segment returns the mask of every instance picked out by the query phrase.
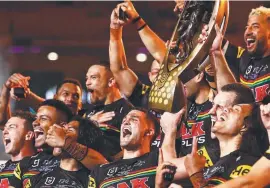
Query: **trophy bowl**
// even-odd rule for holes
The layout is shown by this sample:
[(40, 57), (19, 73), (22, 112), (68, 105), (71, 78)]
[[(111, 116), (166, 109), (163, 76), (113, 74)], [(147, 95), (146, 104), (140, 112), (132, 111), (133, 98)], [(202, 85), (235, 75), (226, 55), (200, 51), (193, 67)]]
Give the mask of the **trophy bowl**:
[[(223, 34), (225, 33), (227, 26), (229, 14), (229, 2), (226, 0), (218, 0), (214, 1), (186, 1), (183, 11), (180, 14), (171, 38), (170, 40), (170, 44), (174, 41), (176, 41), (176, 46), (171, 49), (169, 44), (160, 70), (155, 81), (154, 81), (149, 94), (149, 107), (154, 110), (161, 112), (163, 111), (176, 112), (186, 105), (186, 98), (182, 82), (187, 77), (192, 77), (194, 69), (198, 69), (199, 66), (202, 71), (202, 64), (207, 58), (214, 39), (216, 35), (215, 24), (217, 24), (221, 30)], [(204, 42), (199, 43), (198, 39), (205, 24), (208, 25), (208, 36)], [(203, 67), (207, 66), (207, 63), (204, 63)], [(184, 81), (190, 80), (190, 78)]]

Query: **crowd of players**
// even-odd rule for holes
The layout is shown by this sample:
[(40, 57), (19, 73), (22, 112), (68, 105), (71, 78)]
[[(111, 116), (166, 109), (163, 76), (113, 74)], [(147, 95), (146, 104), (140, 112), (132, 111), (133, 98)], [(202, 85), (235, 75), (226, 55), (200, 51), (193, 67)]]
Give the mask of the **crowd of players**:
[[(86, 74), (86, 86), (91, 95), (91, 109), (82, 109), (82, 87), (79, 81), (72, 79), (66, 79), (58, 85), (53, 99), (45, 100), (29, 89), (30, 77), (17, 73), (11, 75), (2, 87), (0, 99), (0, 119), (5, 151), (11, 158), (0, 167), (0, 187), (64, 187), (91, 188), (100, 187), (104, 188), (171, 187), (264, 187), (270, 184), (270, 151), (269, 147), (270, 129), (270, 75), (268, 59), (270, 62), (270, 8), (261, 7), (251, 10), (244, 35), (246, 49), (233, 45), (223, 37), (216, 25), (216, 37), (209, 52), (210, 65), (202, 72), (194, 70), (194, 77), (183, 83), (188, 105), (176, 113), (158, 113), (148, 107), (150, 86), (143, 84), (129, 67), (126, 59), (122, 36), (123, 28), (133, 24), (147, 49), (155, 59), (148, 74), (150, 80), (153, 84), (159, 71), (168, 46), (150, 28), (140, 16), (130, 1), (121, 2), (112, 12), (110, 25), (109, 62), (100, 62), (90, 66)], [(10, 112), (10, 98), (18, 99), (13, 92), (18, 86), (26, 89), (26, 100), (34, 106), (38, 106), (34, 115), (25, 111)], [(205, 25), (199, 39), (202, 43), (207, 37), (208, 29)], [(176, 0), (175, 11), (181, 11), (184, 3)], [(119, 8), (128, 15), (126, 20), (119, 19)]]

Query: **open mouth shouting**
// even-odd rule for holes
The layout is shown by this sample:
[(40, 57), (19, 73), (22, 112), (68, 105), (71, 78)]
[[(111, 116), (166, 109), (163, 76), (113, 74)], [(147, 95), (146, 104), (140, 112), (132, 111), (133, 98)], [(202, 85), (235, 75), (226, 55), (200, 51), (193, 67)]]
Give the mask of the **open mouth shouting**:
[(211, 116), (211, 118), (212, 128), (214, 126), (216, 122), (221, 122), (225, 121), (224, 115), (223, 117), (222, 115), (218, 117), (216, 116)]
[(35, 137), (35, 141), (37, 142), (44, 139), (44, 130), (42, 128), (38, 127), (34, 129)]
[(127, 138), (131, 136), (132, 134), (131, 127), (126, 125), (122, 128), (122, 136), (123, 138)]
[(4, 144), (5, 148), (8, 148), (10, 146), (11, 142), (10, 138), (6, 137), (4, 137)]
[(256, 40), (254, 37), (247, 37), (246, 42), (247, 49), (249, 50), (254, 48)]

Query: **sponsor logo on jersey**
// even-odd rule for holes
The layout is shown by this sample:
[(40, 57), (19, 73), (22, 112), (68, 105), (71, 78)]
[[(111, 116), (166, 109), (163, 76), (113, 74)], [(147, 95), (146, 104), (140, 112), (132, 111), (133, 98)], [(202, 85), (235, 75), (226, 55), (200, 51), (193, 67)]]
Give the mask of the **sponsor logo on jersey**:
[(55, 177), (47, 177), (45, 183), (45, 185), (52, 185), (54, 183), (55, 179)]
[(89, 179), (88, 188), (96, 188), (96, 184), (95, 179), (90, 176), (89, 175)]
[(245, 175), (251, 170), (251, 166), (247, 165), (241, 165), (237, 167), (236, 166), (236, 170), (235, 168), (230, 175), (231, 178), (234, 178)]
[(14, 171), (14, 173), (15, 177), (16, 177), (21, 180), (21, 173), (20, 164), (18, 163)]
[(202, 147), (198, 150), (198, 154), (201, 155), (202, 155), (206, 158), (206, 162), (205, 167), (208, 167), (213, 166), (213, 163), (205, 147), (204, 146)]

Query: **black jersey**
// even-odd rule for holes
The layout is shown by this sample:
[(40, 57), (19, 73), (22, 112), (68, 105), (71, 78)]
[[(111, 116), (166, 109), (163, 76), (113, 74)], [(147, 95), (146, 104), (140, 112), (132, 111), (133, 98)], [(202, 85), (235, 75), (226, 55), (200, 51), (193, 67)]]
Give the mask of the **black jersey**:
[(237, 61), (231, 61), (227, 60), (228, 63), (232, 71), (236, 77), (238, 81), (252, 89), (252, 90), (257, 103), (258, 102), (262, 101), (265, 96), (269, 93), (270, 87), (269, 88), (270, 80), (270, 71), (269, 66), (270, 56), (269, 56), (262, 58), (255, 58), (253, 57), (247, 52), (242, 48), (238, 47), (238, 48), (230, 44), (229, 49), (231, 53), (232, 53), (237, 50), (238, 57), (242, 57)]
[(61, 187), (70, 188), (87, 188), (89, 184), (89, 171), (85, 168), (83, 168), (78, 171), (67, 171), (59, 167), (57, 167), (52, 171), (48, 173), (41, 173), (37, 175), (30, 178), (27, 182), (24, 188), (44, 188), (53, 187), (57, 188)]
[(101, 153), (108, 159), (110, 160), (110, 156), (111, 157), (115, 155), (121, 151), (120, 144), (120, 130), (123, 118), (126, 116), (133, 107), (132, 104), (123, 98), (120, 99), (110, 104), (106, 105), (93, 106), (93, 108), (88, 110), (85, 117), (89, 118), (96, 113), (103, 110), (105, 112), (115, 111), (115, 115), (112, 120), (109, 121), (104, 124), (100, 125), (100, 129), (104, 132), (104, 139), (101, 147), (99, 151)]
[(207, 181), (207, 185), (217, 185), (225, 182), (231, 179), (236, 178), (240, 176), (246, 175), (250, 170), (251, 168), (255, 163), (257, 161), (260, 159), (260, 156), (256, 156), (245, 153), (238, 150), (220, 158), (218, 162), (212, 166), (204, 170), (204, 177)]
[(26, 185), (25, 184), (29, 178), (40, 173), (48, 173), (52, 171), (57, 167), (59, 166), (60, 162), (59, 158), (58, 157), (54, 157), (53, 155), (46, 151), (43, 151), (33, 156), (25, 158), (18, 163), (16, 168), (14, 172), (15, 177), (11, 184), (13, 186), (17, 188), (18, 187), (22, 187), (22, 185)]
[(142, 156), (130, 159), (122, 159), (118, 161), (108, 164), (101, 165), (94, 168), (91, 172), (91, 182), (92, 188), (101, 188), (124, 187), (155, 187), (155, 180), (156, 170), (158, 163), (158, 149)]
[(149, 94), (151, 87), (151, 86), (146, 85), (142, 83), (142, 82), (138, 80), (134, 89), (130, 97), (128, 98), (131, 103), (135, 106), (138, 107), (142, 107), (146, 109), (148, 109), (148, 100)]
[[(188, 111), (187, 115), (187, 119), (182, 125), (180, 129), (180, 136), (182, 141), (181, 150), (181, 155), (186, 155), (190, 153), (192, 149), (192, 145), (193, 137), (196, 136), (198, 140), (198, 148), (199, 148), (205, 145), (209, 145), (209, 144), (213, 145), (213, 143), (217, 141), (211, 139), (211, 118), (209, 112), (212, 107), (212, 103), (208, 100), (202, 104), (197, 104), (194, 102), (190, 102)], [(219, 147), (218, 143), (216, 146)]]
[(2, 188), (6, 188), (11, 185), (10, 182), (12, 182), (14, 178), (14, 174), (13, 171), (14, 171), (16, 167), (19, 162), (20, 161), (13, 161), (9, 160), (5, 163), (0, 165), (0, 187)]

